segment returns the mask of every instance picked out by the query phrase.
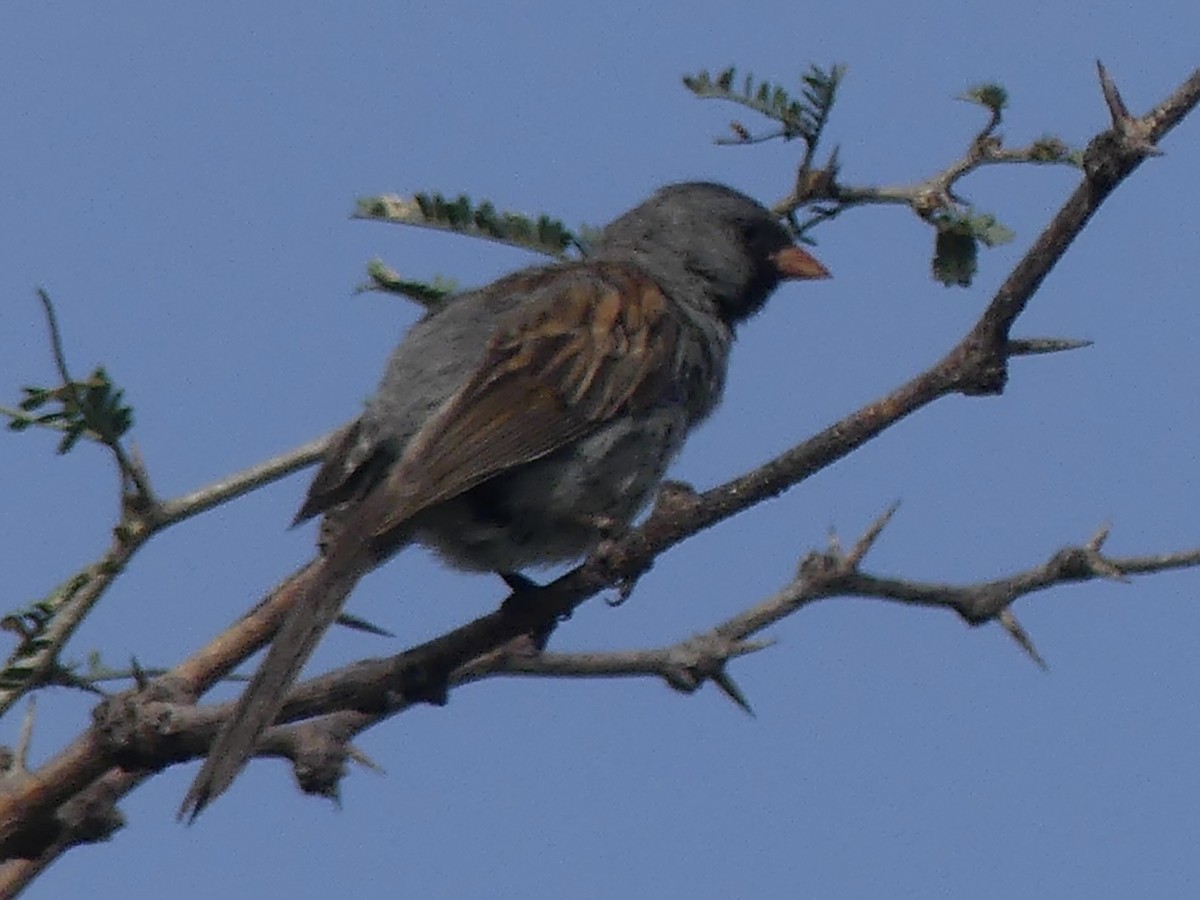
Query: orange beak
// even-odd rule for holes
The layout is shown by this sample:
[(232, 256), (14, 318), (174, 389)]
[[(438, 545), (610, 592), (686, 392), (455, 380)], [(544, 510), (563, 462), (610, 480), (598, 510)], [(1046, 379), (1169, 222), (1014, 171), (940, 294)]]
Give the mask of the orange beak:
[(776, 252), (770, 258), (783, 280), (805, 280), (822, 279), (831, 277), (827, 269), (810, 254), (799, 246), (793, 245)]

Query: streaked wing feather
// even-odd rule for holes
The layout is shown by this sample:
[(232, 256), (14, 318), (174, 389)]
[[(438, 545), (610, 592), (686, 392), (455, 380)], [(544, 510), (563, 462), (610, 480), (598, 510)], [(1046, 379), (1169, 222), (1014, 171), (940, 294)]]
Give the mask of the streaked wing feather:
[(671, 358), (679, 338), (680, 324), (662, 293), (649, 278), (621, 266), (596, 266), (587, 270), (565, 269), (560, 276), (561, 286), (550, 285), (495, 335), (480, 369), (415, 436), (384, 490), (376, 492), (388, 508), (376, 510), (379, 524), (369, 532), (375, 538), (382, 537), (423, 509), (464, 492), (508, 469), (537, 460), (583, 437), (621, 413), (646, 407), (660, 397), (671, 374)]

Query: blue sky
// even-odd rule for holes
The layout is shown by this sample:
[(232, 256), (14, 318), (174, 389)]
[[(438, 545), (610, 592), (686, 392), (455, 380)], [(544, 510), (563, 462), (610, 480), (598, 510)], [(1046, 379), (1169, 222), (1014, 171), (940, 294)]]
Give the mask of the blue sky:
[[(787, 190), (798, 147), (717, 148), (709, 140), (740, 112), (691, 98), (678, 76), (732, 64), (791, 84), (809, 63), (850, 65), (830, 130), (850, 184), (913, 182), (960, 154), (982, 113), (952, 97), (981, 80), (1003, 82), (1013, 101), (1003, 132), (1016, 143), (1054, 132), (1076, 146), (1107, 123), (1093, 64), (1104, 59), (1135, 111), (1159, 100), (1196, 66), (1194, 4), (745, 3), (637, 4), (157, 4), (7, 3), (0, 19), (0, 396), (54, 378), (34, 285), (54, 296), (77, 373), (103, 361), (137, 408), (136, 439), (160, 493), (171, 497), (303, 442), (350, 417), (373, 387), (388, 351), (417, 311), (399, 300), (350, 294), (375, 255), (415, 278), (443, 274), (473, 285), (533, 261), (527, 254), (458, 237), (347, 220), (358, 195), (459, 189), (506, 206), (600, 224), (669, 180), (712, 177), (771, 201)], [(1052, 668), (1039, 672), (996, 626), (970, 630), (950, 614), (847, 599), (824, 601), (772, 630), (779, 644), (733, 669), (759, 716), (750, 721), (710, 688), (685, 698), (654, 682), (487, 682), (375, 729), (360, 743), (389, 773), (353, 772), (340, 810), (297, 794), (283, 765), (260, 762), (191, 829), (172, 819), (195, 766), (166, 772), (121, 803), (131, 824), (109, 844), (68, 853), (27, 896), (268, 896), (445, 897), (1180, 897), (1195, 891), (1200, 833), (1196, 656), (1198, 572), (1118, 584), (1087, 584), (1022, 601), (1015, 609)], [(849, 537), (897, 498), (904, 506), (870, 559), (872, 571), (921, 579), (980, 580), (1029, 566), (1111, 521), (1113, 554), (1149, 553), (1200, 545), (1193, 476), (1197, 448), (1195, 252), (1200, 126), (1193, 119), (1112, 199), (1046, 283), (1016, 333), (1093, 338), (1089, 351), (1019, 362), (1004, 397), (942, 400), (798, 488), (670, 552), (619, 611), (593, 600), (557, 633), (557, 649), (614, 649), (671, 644), (785, 584), (798, 558), (835, 528)], [(820, 230), (818, 253), (836, 279), (787, 289), (742, 333), (724, 408), (690, 443), (672, 474), (707, 487), (765, 460), (934, 362), (974, 321), (993, 290), (1077, 180), (1067, 169), (994, 169), (965, 181), (962, 191), (1017, 232), (1015, 243), (984, 255), (975, 288), (949, 291), (928, 279), (929, 231), (896, 208), (857, 211)], [(311, 551), (312, 529), (285, 530), (307, 482), (301, 474), (155, 538), (76, 638), (71, 653), (167, 665), (201, 645)], [(112, 464), (95, 448), (55, 458), (49, 434), (2, 437), (5, 609), (31, 601), (102, 551), (116, 511)], [(351, 608), (399, 634), (397, 641), (336, 633), (319, 649), (315, 667), (392, 652), (489, 609), (502, 594), (496, 579), (455, 574), (412, 550), (364, 582)], [(91, 701), (58, 691), (41, 699), (34, 755), (42, 760), (84, 728)], [(9, 715), (0, 741), (14, 740), (20, 717)]]

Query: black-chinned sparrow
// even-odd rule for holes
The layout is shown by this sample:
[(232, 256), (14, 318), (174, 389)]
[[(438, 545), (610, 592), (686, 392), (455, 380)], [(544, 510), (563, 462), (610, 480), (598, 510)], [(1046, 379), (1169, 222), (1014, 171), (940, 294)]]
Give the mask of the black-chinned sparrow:
[(413, 326), (395, 350), (377, 392), (362, 413), (331, 445), (296, 520), (324, 514), (321, 556), (283, 589), (300, 592), (259, 669), (216, 739), (180, 810), (193, 816), (232, 782), (277, 714), (290, 685), (359, 579), (412, 541), (431, 547), (456, 568), (503, 573), (580, 558), (641, 510), (690, 430), (709, 415), (721, 399), (734, 327), (759, 310), (782, 280), (828, 277), (824, 267), (796, 244), (776, 216), (754, 200), (721, 184), (695, 182), (668, 186), (605, 227), (587, 259), (527, 269), (457, 297)]

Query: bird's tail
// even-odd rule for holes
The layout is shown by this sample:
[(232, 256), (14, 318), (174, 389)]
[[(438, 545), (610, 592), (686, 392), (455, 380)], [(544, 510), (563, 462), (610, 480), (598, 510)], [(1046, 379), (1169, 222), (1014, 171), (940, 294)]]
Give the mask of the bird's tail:
[(263, 661), (239, 699), (237, 705), (216, 736), (205, 762), (192, 784), (177, 815), (192, 822), (208, 804), (227, 789), (253, 755), (259, 737), (272, 724), (282, 708), (287, 693), (323, 634), (336, 620), (347, 597), (368, 568), (351, 564), (348, 560), (339, 565), (331, 565), (329, 560), (323, 558), (282, 589), (301, 592), (288, 612)]

